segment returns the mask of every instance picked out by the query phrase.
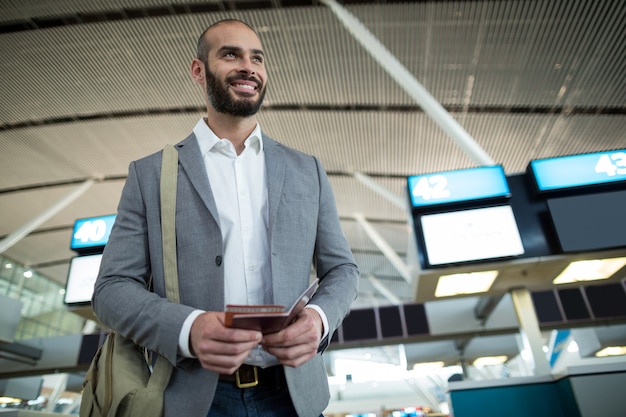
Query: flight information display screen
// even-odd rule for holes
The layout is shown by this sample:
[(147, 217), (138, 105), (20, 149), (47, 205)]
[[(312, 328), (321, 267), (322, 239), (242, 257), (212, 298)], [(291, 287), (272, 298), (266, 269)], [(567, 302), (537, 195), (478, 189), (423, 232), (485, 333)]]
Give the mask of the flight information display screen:
[(603, 184), (622, 181), (626, 181), (626, 149), (619, 150), (557, 157), (531, 161), (529, 165), (539, 191), (549, 191)]
[(112, 227), (115, 221), (116, 215), (109, 215), (104, 216), (75, 220), (70, 247), (73, 250), (79, 251), (87, 249), (104, 247), (107, 242), (111, 232)]
[(69, 269), (64, 298), (64, 302), (69, 305), (74, 304), (85, 304), (90, 302), (92, 297), (94, 286), (99, 270), (102, 254), (79, 256), (72, 258)]
[(408, 189), (412, 208), (417, 208), (456, 203), (465, 201), (490, 199), (500, 197), (510, 197), (510, 192), (502, 166), (486, 166), (475, 168), (421, 175), (408, 176)]
[(420, 221), (424, 241), (427, 263), (433, 266), (517, 256), (524, 254), (524, 249), (516, 221), (510, 205), (462, 210), (451, 212), (422, 215)]

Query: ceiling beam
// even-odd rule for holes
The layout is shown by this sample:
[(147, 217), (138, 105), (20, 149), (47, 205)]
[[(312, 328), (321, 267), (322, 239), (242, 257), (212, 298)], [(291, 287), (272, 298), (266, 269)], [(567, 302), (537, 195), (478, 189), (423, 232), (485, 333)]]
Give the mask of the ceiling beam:
[(75, 200), (86, 192), (96, 181), (95, 179), (88, 179), (78, 187), (62, 198), (43, 212), (5, 237), (0, 243), (0, 254), (4, 252), (18, 242), (32, 231), (58, 213)]
[(328, 6), (338, 19), (344, 26), (363, 47), (397, 83), (410, 97), (414, 99), (439, 127), (452, 138), (455, 143), (472, 159), (479, 165), (495, 165), (494, 161), (475, 141), (467, 132), (445, 109), (416, 79), (382, 43), (367, 29), (365, 25), (334, 0), (320, 0), (320, 2)]
[(367, 175), (360, 172), (353, 172), (352, 175), (354, 178), (374, 191), (393, 204), (397, 207), (405, 211), (407, 210), (408, 206), (408, 202), (391, 191), (377, 183), (373, 179)]
[(412, 277), (411, 268), (407, 266), (397, 253), (395, 251), (375, 229), (370, 225), (361, 213), (354, 213), (352, 216), (366, 233), (383, 254), (391, 263), (392, 265), (405, 280), (408, 283), (412, 283)]
[(502, 298), (503, 298), (504, 294), (496, 294), (498, 295), (493, 295), (481, 297), (474, 308), (474, 313), (475, 317), (485, 323), (497, 306)]
[(390, 290), (382, 283), (372, 274), (368, 273), (366, 276), (369, 281), (375, 289), (393, 305), (403, 305), (402, 301)]

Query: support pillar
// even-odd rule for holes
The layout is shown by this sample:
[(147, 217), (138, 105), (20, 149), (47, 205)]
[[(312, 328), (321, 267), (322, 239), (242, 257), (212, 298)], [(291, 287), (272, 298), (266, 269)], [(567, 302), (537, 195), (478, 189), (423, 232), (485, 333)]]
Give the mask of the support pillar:
[(551, 374), (551, 369), (545, 353), (543, 350), (543, 342), (540, 330), (539, 324), (529, 290), (525, 288), (519, 288), (510, 290), (513, 303), (520, 327), (520, 337), (525, 348), (530, 354), (531, 368), (535, 376)]
[(52, 391), (48, 399), (48, 402), (46, 406), (45, 411), (51, 413), (53, 412), (56, 405), (62, 394), (65, 390), (67, 386), (68, 374), (64, 373), (56, 375), (56, 382)]

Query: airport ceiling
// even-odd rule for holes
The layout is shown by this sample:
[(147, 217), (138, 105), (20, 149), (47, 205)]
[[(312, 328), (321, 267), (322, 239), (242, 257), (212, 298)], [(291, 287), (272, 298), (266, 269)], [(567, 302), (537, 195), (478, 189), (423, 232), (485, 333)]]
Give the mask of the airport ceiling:
[[(204, 112), (201, 94), (188, 76), (197, 37), (208, 24), (223, 18), (242, 18), (258, 30), (266, 51), (270, 83), (260, 120), (263, 130), (280, 142), (321, 158), (335, 192), (342, 224), (363, 275), (356, 307), (415, 301), (417, 295), (366, 230), (367, 226), (406, 263), (412, 255), (407, 211), (368, 185), (363, 176), (399, 199), (405, 199), (406, 176), (478, 166), (477, 160), (459, 147), (414, 99), (405, 85), (398, 84), (369, 53), (370, 46), (359, 43), (324, 0), (208, 1), (145, 0), (107, 1), (55, 0), (22, 1), (0, 0), (0, 240), (31, 224), (90, 179), (96, 181), (82, 194), (5, 250), (2, 254), (64, 284), (70, 259), (76, 254), (68, 248), (75, 219), (114, 214), (130, 161), (182, 140)], [(402, 2), (380, 1), (339, 1), (447, 111), (486, 154), (509, 175), (523, 172), (532, 159), (622, 148), (626, 145), (626, 4), (622, 1), (428, 1)], [(470, 297), (456, 304), (469, 310), (477, 301)]]

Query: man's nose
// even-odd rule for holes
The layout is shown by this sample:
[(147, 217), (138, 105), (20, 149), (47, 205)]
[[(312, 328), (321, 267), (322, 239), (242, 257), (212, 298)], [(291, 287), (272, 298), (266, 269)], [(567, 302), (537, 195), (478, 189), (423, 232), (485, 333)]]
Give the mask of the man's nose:
[(255, 74), (255, 69), (252, 60), (253, 59), (249, 57), (245, 57), (239, 62), (241, 63), (239, 71), (250, 75)]

